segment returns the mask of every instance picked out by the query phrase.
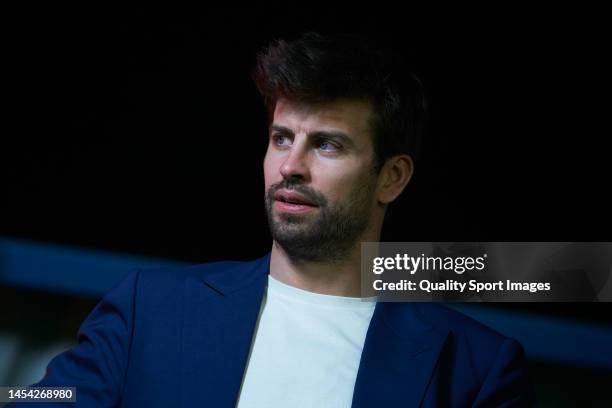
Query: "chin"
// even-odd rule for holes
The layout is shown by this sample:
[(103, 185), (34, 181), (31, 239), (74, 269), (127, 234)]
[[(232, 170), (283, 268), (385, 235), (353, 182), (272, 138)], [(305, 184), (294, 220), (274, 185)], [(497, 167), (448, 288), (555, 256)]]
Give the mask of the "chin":
[(280, 212), (275, 214), (275, 221), (280, 224), (287, 225), (303, 224), (307, 222), (310, 217), (309, 214), (293, 214)]

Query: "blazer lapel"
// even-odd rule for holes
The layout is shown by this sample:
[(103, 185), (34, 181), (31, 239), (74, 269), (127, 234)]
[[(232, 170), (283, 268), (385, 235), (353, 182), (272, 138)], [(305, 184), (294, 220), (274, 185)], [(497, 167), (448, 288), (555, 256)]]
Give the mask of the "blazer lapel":
[(389, 408), (398, 407), (417, 407), (420, 403), (427, 385), (435, 367), (440, 352), (448, 335), (448, 331), (440, 332), (421, 320), (413, 303), (380, 303), (376, 305), (366, 338), (355, 385), (352, 407), (356, 408), (377, 406)]
[[(181, 401), (183, 406), (235, 407), (236, 402), (269, 273), (269, 255), (251, 263), (208, 270), (200, 275), (196, 274), (186, 279), (181, 357), (182, 385)], [(437, 331), (419, 317), (414, 303), (382, 303), (377, 304), (366, 338), (354, 389), (352, 407), (357, 408), (377, 406), (392, 407), (418, 406), (434, 369), (440, 352), (448, 335), (448, 331)]]
[(182, 366), (182, 406), (219, 407), (234, 407), (246, 364), (255, 326), (267, 281), (269, 266), (269, 256), (248, 264), (241, 264), (237, 267), (211, 269), (199, 276), (188, 277), (185, 288), (184, 319), (181, 356)]

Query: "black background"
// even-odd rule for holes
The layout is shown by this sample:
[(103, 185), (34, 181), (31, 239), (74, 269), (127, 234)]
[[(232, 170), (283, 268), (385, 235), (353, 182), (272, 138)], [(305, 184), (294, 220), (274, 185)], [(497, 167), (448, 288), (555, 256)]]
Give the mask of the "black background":
[[(262, 161), (266, 146), (265, 111), (250, 78), (256, 50), (276, 38), (290, 38), (306, 30), (365, 33), (394, 43), (414, 66), (428, 93), (432, 118), (423, 158), (401, 201), (401, 210), (382, 238), (400, 241), (610, 241), (608, 137), (595, 122), (603, 112), (600, 72), (602, 31), (593, 13), (579, 13), (574, 10), (492, 9), (374, 9), (368, 8), (335, 9), (291, 6), (284, 9), (244, 8), (187, 9), (143, 8), (100, 9), (94, 6), (20, 10), (8, 15), (8, 34), (4, 59), (5, 116), (1, 154), (3, 196), (0, 235), (196, 262), (227, 259), (253, 259), (270, 250), (270, 237), (264, 215)], [(604, 305), (512, 305), (590, 320), (608, 320)]]

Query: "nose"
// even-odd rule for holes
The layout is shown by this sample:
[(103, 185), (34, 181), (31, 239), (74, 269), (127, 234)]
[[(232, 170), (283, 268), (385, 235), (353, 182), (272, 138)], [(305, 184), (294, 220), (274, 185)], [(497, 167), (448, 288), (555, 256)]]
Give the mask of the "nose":
[(306, 149), (297, 143), (294, 143), (286, 157), (280, 168), (280, 173), (285, 180), (293, 179), (294, 180), (298, 179), (304, 182), (309, 181), (310, 175), (307, 153)]

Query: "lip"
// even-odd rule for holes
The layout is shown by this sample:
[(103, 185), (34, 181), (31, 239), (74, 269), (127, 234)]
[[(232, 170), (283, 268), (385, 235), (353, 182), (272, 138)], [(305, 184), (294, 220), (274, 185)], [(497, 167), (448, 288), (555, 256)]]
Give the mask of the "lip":
[(300, 193), (294, 191), (282, 189), (278, 191), (274, 194), (275, 202), (275, 207), (278, 211), (295, 214), (300, 214), (309, 212), (314, 210), (317, 206)]
[(281, 201), (275, 201), (274, 205), (276, 210), (282, 212), (287, 213), (298, 214), (302, 214), (313, 211), (317, 208), (316, 206), (300, 204), (294, 204)]
[(316, 207), (316, 205), (312, 201), (308, 199), (302, 194), (295, 191), (283, 189), (275, 192), (274, 197), (277, 202), (281, 202), (289, 204), (301, 205), (305, 206)]

